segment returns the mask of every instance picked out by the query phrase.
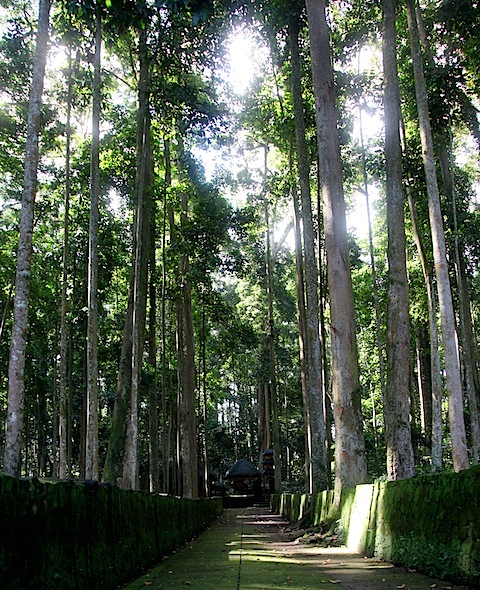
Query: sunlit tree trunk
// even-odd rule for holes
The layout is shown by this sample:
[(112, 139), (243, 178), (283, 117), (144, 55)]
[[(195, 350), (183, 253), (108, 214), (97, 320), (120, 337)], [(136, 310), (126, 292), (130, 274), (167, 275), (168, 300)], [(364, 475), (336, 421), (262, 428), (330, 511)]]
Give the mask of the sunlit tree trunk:
[(330, 297), (331, 325), (332, 388), (334, 405), (336, 474), (335, 483), (335, 498), (338, 503), (342, 488), (352, 487), (365, 480), (367, 470), (362, 420), (358, 360), (355, 333), (353, 298), (342, 174), (337, 123), (338, 117), (330, 53), (328, 26), (326, 20), (324, 0), (307, 0), (307, 9), (313, 82), (315, 98), (319, 162), (323, 201), (325, 243), (328, 265), (328, 281)]
[(442, 215), (435, 164), (434, 151), (424, 73), (413, 0), (407, 0), (407, 10), (419, 121), (424, 165), (427, 187), (430, 220), (435, 268), (437, 283), (445, 364), (445, 377), (449, 403), (449, 416), (453, 463), (455, 471), (468, 468), (468, 458), (463, 410), (463, 396), (459, 357), (456, 334), (455, 319), (448, 267)]
[(93, 87), (92, 114), (91, 166), (90, 203), (89, 246), (88, 269), (88, 299), (87, 352), (87, 410), (86, 433), (85, 479), (99, 480), (98, 453), (98, 241), (99, 219), (100, 175), (99, 146), (100, 140), (101, 86), (101, 54), (102, 32), (100, 11), (97, 9), (95, 36), (94, 72)]
[(3, 469), (5, 473), (15, 476), (20, 474), (24, 404), (24, 380), (26, 345), (26, 338), (30, 292), (30, 278), (34, 208), (37, 186), (37, 171), (39, 156), (39, 138), (41, 126), (41, 109), (48, 41), (49, 16), (51, 4), (49, 0), (40, 0), (39, 4), (38, 27), (31, 88), (29, 100), (23, 186), (19, 231), (12, 330), (8, 374), (8, 399)]
[(384, 403), (384, 417), (387, 452), (387, 474), (390, 481), (414, 476), (414, 459), (410, 423), (410, 336), (408, 286), (406, 267), (406, 246), (404, 220), (404, 197), (402, 181), (402, 157), (400, 137), (400, 97), (398, 81), (396, 42), (396, 0), (383, 0), (383, 58), (384, 84), (386, 183), (387, 205), (389, 281), (388, 294), (387, 347), (387, 378)]
[(310, 173), (307, 148), (301, 82), (301, 69), (298, 42), (299, 14), (289, 17), (289, 33), (292, 71), (291, 76), (294, 107), (295, 129), (298, 159), (298, 166), (301, 201), (301, 215), (303, 224), (305, 299), (305, 332), (306, 336), (305, 349), (307, 390), (311, 433), (311, 455), (313, 492), (327, 488), (324, 410), (323, 397), (323, 373), (319, 323), (318, 278), (318, 269), (315, 245), (315, 231), (313, 221), (310, 185)]
[[(441, 129), (441, 137), (437, 142), (437, 146), (445, 193), (452, 205), (454, 238), (454, 254), (458, 300), (459, 321), (461, 346), (460, 348), (464, 371), (464, 383), (469, 409), (471, 450), (473, 463), (478, 465), (480, 446), (480, 431), (479, 410), (477, 394), (478, 376), (475, 358), (475, 343), (473, 336), (471, 317), (470, 302), (467, 285), (463, 270), (462, 258), (458, 224), (455, 181), (452, 163), (451, 131), (450, 126), (447, 133)], [(448, 141), (444, 135), (448, 135)]]
[[(469, 294), (462, 267), (463, 267), (458, 230), (454, 171), (452, 163), (452, 145), (451, 120), (447, 125), (435, 130), (437, 135), (436, 147), (442, 175), (444, 189), (447, 197), (452, 203), (454, 226), (455, 265), (459, 303), (461, 350), (464, 371), (464, 382), (469, 407), (470, 431), (473, 464), (479, 463), (480, 441), (480, 408), (479, 403), (480, 387), (479, 378), (475, 356), (475, 342), (473, 336)], [(435, 65), (428, 38), (424, 25), (421, 7), (415, 1), (415, 9), (416, 23), (420, 42), (422, 46), (428, 66), (433, 69)], [(470, 130), (478, 142), (479, 136), (478, 132), (479, 126), (476, 111), (473, 117), (468, 117)], [(467, 98), (462, 105), (466, 113), (471, 113), (472, 105)]]

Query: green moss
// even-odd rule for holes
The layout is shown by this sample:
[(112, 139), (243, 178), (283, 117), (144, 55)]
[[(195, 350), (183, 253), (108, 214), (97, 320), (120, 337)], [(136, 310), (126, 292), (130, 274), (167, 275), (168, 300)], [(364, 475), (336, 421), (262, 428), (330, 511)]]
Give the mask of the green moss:
[[(480, 588), (480, 465), (458, 473), (447, 473), (421, 476), (407, 480), (380, 483), (369, 486), (359, 486), (353, 490), (345, 490), (341, 499), (338, 518), (352, 549), (409, 567), (414, 567), (425, 573)], [(325, 522), (332, 504), (331, 497), (325, 493), (316, 496), (313, 501), (315, 523)], [(281, 504), (294, 504), (297, 500), (283, 498)], [(356, 531), (349, 530), (349, 526), (357, 527)]]
[(123, 491), (110, 487), (70, 482), (47, 483), (36, 480), (17, 480), (0, 474), (0, 587), (4, 590), (82, 590), (90, 586), (112, 590), (146, 568), (161, 560), (163, 556), (197, 534), (218, 516), (222, 509), (221, 500), (200, 500), (196, 501)]

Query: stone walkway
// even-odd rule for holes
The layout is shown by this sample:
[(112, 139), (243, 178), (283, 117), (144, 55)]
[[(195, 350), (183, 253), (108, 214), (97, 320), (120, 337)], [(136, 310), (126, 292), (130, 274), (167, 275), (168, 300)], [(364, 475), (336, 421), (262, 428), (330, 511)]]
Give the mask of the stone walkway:
[(399, 589), (412, 590), (443, 589), (459, 590), (465, 587), (457, 586), (351, 553), (343, 548), (322, 548), (290, 541), (285, 529), (289, 526), (281, 517), (271, 514), (267, 509), (255, 508), (225, 510), (215, 524), (193, 541), (137, 580), (125, 586), (123, 590), (137, 590), (149, 588), (153, 590), (183, 590), (187, 588), (203, 590), (390, 590)]

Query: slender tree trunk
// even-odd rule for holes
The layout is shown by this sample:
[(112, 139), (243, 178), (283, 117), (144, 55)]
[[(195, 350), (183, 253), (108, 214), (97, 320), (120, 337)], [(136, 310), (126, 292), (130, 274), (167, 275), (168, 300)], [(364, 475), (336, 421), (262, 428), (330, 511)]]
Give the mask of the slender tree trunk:
[(436, 314), (436, 306), (435, 295), (433, 285), (433, 272), (428, 264), (419, 230), (411, 188), (407, 182), (407, 191), (412, 223), (414, 237), (423, 272), (427, 293), (429, 320), (431, 375), (432, 401), (432, 421), (431, 428), (432, 436), (431, 440), (432, 466), (434, 471), (440, 470), (442, 466), (442, 393), (441, 368), (439, 353), (439, 344)]
[(449, 402), (449, 415), (453, 462), (455, 471), (469, 468), (463, 409), (463, 399), (461, 375), (456, 333), (455, 317), (448, 268), (441, 207), (435, 164), (434, 151), (424, 73), (413, 0), (407, 0), (407, 12), (409, 27), (419, 122), (428, 197), (429, 211), (439, 301), (446, 374), (445, 376)]
[[(150, 226), (150, 266), (149, 299), (150, 303), (149, 316), (149, 350), (148, 354), (149, 366), (151, 373), (149, 377), (149, 451), (150, 476), (150, 492), (161, 492), (160, 479), (160, 475), (159, 426), (158, 401), (157, 354), (157, 298), (156, 287), (157, 279), (156, 266), (155, 211), (151, 213)], [(151, 203), (155, 208), (155, 202)]]
[(417, 365), (418, 387), (420, 398), (421, 422), (421, 429), (428, 443), (428, 448), (426, 452), (431, 455), (432, 423), (432, 397), (431, 374), (431, 356), (429, 346), (429, 339), (427, 326), (423, 322), (419, 322), (417, 328), (416, 344), (417, 356)]
[(64, 479), (70, 474), (70, 466), (68, 462), (67, 443), (69, 435), (68, 426), (68, 399), (69, 395), (67, 367), (68, 355), (68, 339), (67, 322), (68, 300), (68, 273), (69, 251), (69, 218), (71, 179), (70, 168), (71, 134), (71, 115), (73, 86), (71, 46), (68, 50), (68, 73), (66, 139), (65, 172), (64, 224), (63, 247), (62, 274), (61, 308), (60, 323), (60, 349), (59, 372), (59, 478)]
[(365, 480), (367, 471), (362, 419), (358, 361), (355, 333), (353, 298), (341, 163), (337, 122), (338, 118), (329, 43), (329, 33), (326, 17), (324, 0), (306, 0), (310, 39), (310, 49), (316, 109), (317, 135), (324, 213), (325, 243), (328, 265), (328, 282), (330, 295), (331, 329), (332, 382), (334, 406), (336, 471), (335, 490), (335, 506), (339, 502), (341, 489), (355, 486)]
[(305, 318), (306, 344), (305, 348), (307, 389), (309, 402), (309, 413), (311, 424), (312, 450), (311, 460), (312, 464), (313, 492), (327, 488), (325, 436), (323, 393), (323, 373), (319, 323), (318, 278), (318, 267), (316, 258), (315, 237), (310, 186), (310, 173), (307, 148), (301, 82), (301, 69), (298, 43), (299, 23), (299, 14), (290, 16), (289, 25), (289, 33), (292, 71), (291, 77), (298, 161), (299, 180), (301, 196), (305, 263), (305, 275), (306, 313)]
[[(182, 495), (189, 498), (198, 498), (198, 464), (197, 441), (195, 384), (195, 359), (193, 317), (192, 311), (190, 266), (188, 252), (180, 254), (178, 276), (179, 293), (176, 305), (177, 328), (178, 382), (178, 411), (179, 423), (177, 429), (178, 437), (177, 441), (178, 462), (181, 467), (180, 477), (181, 475)], [(181, 232), (186, 227), (188, 219), (188, 197), (184, 191), (181, 195)], [(182, 167), (183, 151), (183, 143), (179, 134), (179, 166)], [(170, 217), (171, 232), (172, 240), (176, 240), (173, 214), (172, 210)]]
[(162, 398), (161, 403), (162, 425), (162, 454), (163, 476), (163, 492), (169, 491), (169, 466), (170, 462), (169, 443), (171, 439), (167, 426), (168, 422), (167, 417), (167, 357), (166, 353), (167, 345), (166, 317), (167, 285), (167, 262), (166, 251), (167, 213), (167, 190), (171, 185), (171, 170), (170, 143), (168, 139), (165, 139), (164, 144), (165, 170), (165, 177), (163, 197), (162, 224), (162, 284), (161, 307), (161, 380)]
[(202, 379), (202, 424), (203, 428), (202, 439), (203, 463), (204, 493), (205, 498), (210, 496), (209, 473), (209, 462), (207, 438), (208, 422), (208, 400), (207, 377), (207, 359), (206, 326), (206, 320), (205, 303), (202, 309), (202, 330), (201, 353)]
[(404, 197), (402, 179), (400, 129), (400, 97), (398, 79), (396, 44), (396, 0), (383, 0), (383, 57), (384, 79), (385, 139), (389, 275), (388, 302), (387, 353), (387, 379), (384, 406), (385, 435), (387, 450), (387, 473), (390, 480), (406, 479), (413, 476), (415, 463), (410, 428), (410, 338), (408, 284), (406, 268), (406, 246), (404, 220)]
[(131, 387), (132, 351), (133, 293), (134, 275), (133, 264), (130, 273), (129, 296), (124, 326), (123, 338), (118, 370), (115, 401), (111, 420), (109, 438), (105, 463), (102, 476), (103, 481), (112, 485), (121, 484), (123, 472), (123, 460), (125, 449), (125, 442), (129, 396)]
[(478, 379), (477, 369), (475, 361), (475, 344), (471, 327), (471, 319), (470, 302), (463, 270), (462, 258), (458, 227), (455, 181), (452, 162), (451, 133), (451, 123), (449, 123), (449, 141), (445, 139), (445, 130), (442, 130), (442, 135), (437, 143), (445, 193), (452, 205), (454, 238), (454, 255), (458, 296), (458, 307), (460, 322), (460, 329), (461, 355), (464, 371), (464, 381), (469, 409), (470, 425), (470, 438), (473, 464), (479, 464), (480, 438), (480, 431), (479, 410), (476, 386)]
[(98, 238), (99, 216), (100, 178), (99, 145), (100, 139), (101, 87), (101, 54), (102, 32), (100, 13), (97, 9), (96, 21), (92, 113), (91, 171), (89, 245), (88, 272), (88, 304), (87, 353), (87, 408), (85, 474), (86, 479), (99, 480), (98, 454)]
[[(269, 351), (269, 381), (268, 388), (270, 395), (271, 419), (272, 444), (275, 455), (275, 492), (279, 493), (281, 486), (282, 460), (282, 451), (280, 441), (280, 432), (278, 416), (278, 404), (277, 391), (276, 368), (275, 341), (275, 329), (273, 305), (273, 263), (271, 249), (271, 231), (269, 217), (268, 194), (264, 194), (264, 200), (266, 231), (266, 262), (268, 313), (268, 332), (267, 332)], [(265, 146), (265, 187), (266, 185), (267, 163), (267, 156), (268, 150)]]
[(312, 448), (310, 418), (308, 394), (306, 375), (305, 342), (306, 338), (305, 333), (305, 303), (304, 284), (303, 261), (302, 240), (300, 222), (300, 214), (297, 193), (295, 183), (295, 179), (292, 172), (292, 192), (294, 208), (295, 253), (296, 263), (296, 282), (299, 335), (300, 362), (301, 374), (301, 381), (303, 404), (303, 410), (305, 429), (305, 467), (306, 487), (307, 493), (312, 494), (313, 490), (312, 462), (311, 459)]
[[(182, 454), (184, 463), (182, 472), (183, 496), (190, 498), (198, 498), (198, 468), (197, 445), (196, 411), (194, 349), (194, 333), (191, 294), (191, 288), (189, 260), (185, 254), (183, 262), (183, 273), (184, 284), (182, 298), (183, 309), (184, 355), (184, 367), (185, 371), (184, 380), (185, 387), (182, 391), (181, 416)], [(186, 215), (186, 194), (184, 200), (184, 210)]]
[(150, 129), (148, 89), (149, 68), (147, 56), (146, 33), (143, 29), (140, 34), (139, 47), (140, 76), (138, 86), (137, 133), (137, 158), (136, 191), (137, 202), (136, 213), (136, 245), (134, 261), (134, 296), (132, 326), (132, 359), (130, 407), (130, 413), (128, 417), (123, 472), (123, 486), (127, 489), (138, 489), (139, 458), (138, 453), (138, 413), (143, 355), (145, 343), (146, 304), (147, 296), (150, 218), (150, 207), (148, 191), (150, 160)]
[(20, 474), (22, 441), (24, 400), (24, 380), (26, 345), (26, 338), (30, 292), (30, 278), (34, 208), (37, 186), (37, 171), (39, 156), (39, 138), (41, 126), (41, 108), (49, 31), (50, 0), (40, 0), (39, 4), (38, 27), (31, 89), (29, 102), (23, 188), (15, 285), (15, 294), (8, 374), (8, 399), (3, 469), (5, 473), (15, 476)]

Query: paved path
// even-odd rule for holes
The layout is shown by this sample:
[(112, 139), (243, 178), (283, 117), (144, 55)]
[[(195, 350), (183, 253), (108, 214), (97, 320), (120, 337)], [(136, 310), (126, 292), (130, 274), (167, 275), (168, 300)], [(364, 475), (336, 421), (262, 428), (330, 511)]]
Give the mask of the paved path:
[(391, 590), (398, 589), (413, 590), (444, 589), (459, 590), (464, 587), (449, 584), (351, 553), (343, 548), (323, 548), (291, 542), (283, 529), (289, 525), (281, 518), (262, 508), (226, 509), (215, 524), (193, 541), (137, 580), (126, 586), (123, 590), (184, 590), (189, 588), (203, 590)]

